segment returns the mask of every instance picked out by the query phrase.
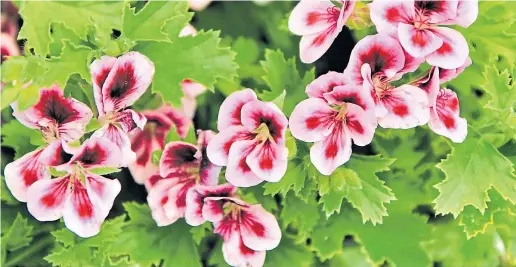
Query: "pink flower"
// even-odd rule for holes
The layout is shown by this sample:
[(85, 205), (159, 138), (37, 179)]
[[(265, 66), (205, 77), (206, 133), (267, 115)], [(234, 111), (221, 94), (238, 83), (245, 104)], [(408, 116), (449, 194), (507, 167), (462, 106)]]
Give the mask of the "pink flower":
[(414, 57), (424, 57), (429, 64), (443, 68), (450, 69), (459, 67), (466, 59), (469, 53), (468, 45), (464, 37), (454, 29), (438, 26), (443, 25), (458, 24), (464, 27), (468, 27), (475, 21), (478, 14), (478, 5), (477, 1), (425, 1), (403, 0), (385, 1), (377, 0), (369, 5), (371, 12), (371, 19), (376, 26), (379, 33), (384, 33), (396, 36), (398, 37), (402, 46), (408, 53)]
[(147, 200), (152, 211), (152, 216), (159, 226), (169, 225), (178, 219), (184, 217), (186, 208), (186, 196), (188, 191), (197, 184), (208, 185), (216, 185), (221, 168), (211, 163), (208, 159), (206, 153), (206, 146), (214, 134), (210, 131), (200, 131), (197, 146), (183, 142), (172, 142), (166, 145), (160, 160), (159, 173), (159, 177), (155, 175), (151, 177), (149, 182), (150, 188)]
[(374, 114), (374, 104), (370, 95), (352, 82), (348, 80), (344, 74), (335, 72), (330, 72), (319, 77), (306, 87), (306, 92), (310, 98), (299, 103), (291, 114), (289, 125), (292, 135), (297, 139), (307, 142), (315, 142), (310, 151), (310, 158), (315, 167), (324, 175), (329, 175), (337, 168), (350, 159), (352, 140), (356, 145), (365, 146), (372, 141), (377, 124)]
[(209, 144), (207, 150), (210, 161), (220, 166), (226, 166), (226, 180), (237, 187), (248, 187), (256, 185), (263, 181), (276, 182), (280, 180), (286, 172), (288, 151), (285, 146), (285, 133), (288, 121), (279, 108), (272, 103), (268, 103), (257, 100), (256, 94), (250, 89), (246, 89), (232, 93), (221, 105), (218, 116), (218, 128), (219, 132)]
[(345, 0), (340, 2), (343, 6), (337, 6), (330, 0), (322, 1), (302, 0), (296, 6), (292, 12), (289, 19), (289, 30), (295, 34), (302, 36), (300, 43), (300, 58), (303, 63), (312, 63), (321, 57), (327, 51), (342, 29), (354, 8), (356, 2)]
[(200, 225), (206, 221), (215, 222), (222, 220), (223, 216), (223, 211), (225, 202), (223, 197), (234, 197), (237, 188), (228, 183), (227, 184), (214, 186), (198, 185), (189, 190), (186, 197), (187, 207), (186, 205), (185, 219), (187, 223), (193, 226), (197, 226)]
[(2, 62), (8, 59), (9, 57), (14, 56), (19, 56), (20, 54), (20, 49), (16, 41), (16, 37), (6, 33), (1, 33), (0, 35), (1, 55), (1, 62)]
[(137, 127), (143, 129), (146, 122), (145, 117), (139, 113), (127, 108), (135, 102), (148, 88), (153, 78), (154, 72), (154, 65), (148, 58), (137, 52), (129, 52), (118, 58), (103, 56), (99, 59), (95, 60), (90, 66), (94, 92), (94, 96), (99, 115), (98, 120), (104, 125), (91, 136), (96, 137), (104, 137), (112, 141), (120, 147), (122, 151), (122, 166), (127, 166), (136, 160), (136, 155), (131, 149), (131, 144), (127, 133)]
[(27, 209), (38, 221), (53, 221), (63, 217), (66, 227), (79, 236), (84, 238), (96, 235), (100, 230), (101, 225), (111, 209), (115, 198), (122, 189), (118, 180), (111, 180), (95, 174), (89, 170), (100, 167), (114, 167), (119, 166), (121, 152), (116, 144), (106, 139), (93, 138), (86, 140), (67, 163), (55, 168), (59, 170), (64, 170), (69, 173), (63, 177), (52, 179), (42, 179), (35, 182), (29, 188), (27, 192)]
[[(440, 84), (444, 82), (440, 77), (447, 79), (451, 76), (447, 74), (441, 77), (440, 73), (441, 69), (436, 67), (432, 67), (427, 76), (424, 77), (415, 82), (414, 85), (418, 86), (426, 92), (428, 96), (430, 104), (430, 118), (428, 125), (431, 130), (438, 134), (446, 137), (457, 143), (462, 143), (465, 139), (467, 135), (467, 123), (466, 119), (460, 117), (459, 101), (456, 93), (449, 89), (445, 88), (440, 88)], [(456, 71), (453, 75), (456, 76), (463, 70), (463, 68)], [(465, 65), (470, 65), (471, 60), (466, 61)]]
[(158, 166), (152, 163), (152, 153), (157, 150), (163, 150), (165, 146), (165, 140), (168, 133), (172, 130), (176, 131), (181, 138), (184, 138), (192, 124), (191, 120), (185, 116), (182, 112), (168, 105), (165, 105), (156, 110), (143, 111), (142, 114), (146, 119), (147, 122), (143, 129), (136, 128), (129, 134), (131, 142), (131, 148), (136, 154), (136, 161), (128, 166), (131, 174), (137, 183), (141, 184), (145, 183), (153, 175), (160, 170)]
[(17, 102), (12, 103), (13, 112), (13, 116), (24, 125), (29, 128), (40, 130), (47, 145), (25, 155), (17, 160), (6, 165), (4, 173), (7, 186), (15, 198), (23, 202), (27, 202), (27, 189), (35, 182), (42, 179), (50, 179), (50, 173), (49, 166), (56, 166), (66, 162), (68, 156), (65, 150), (67, 146), (65, 142), (77, 140), (84, 134), (85, 127), (92, 117), (92, 113), (88, 106), (72, 98), (65, 98), (61, 89), (56, 85), (51, 88), (43, 88), (40, 92), (40, 97), (37, 103), (23, 111), (19, 111)]
[(405, 53), (398, 41), (396, 39), (384, 34), (376, 34), (378, 35), (368, 36), (359, 41), (356, 45), (351, 54), (349, 64), (343, 73), (355, 83), (363, 86), (364, 90), (370, 93), (373, 98), (375, 105), (375, 113), (378, 119), (379, 125), (385, 128), (399, 128), (406, 129), (426, 124), (429, 118), (428, 105), (428, 100), (425, 92), (417, 87), (410, 85), (403, 85), (396, 87), (389, 83), (398, 79), (405, 73), (413, 71), (420, 65), (421, 59), (415, 58)]

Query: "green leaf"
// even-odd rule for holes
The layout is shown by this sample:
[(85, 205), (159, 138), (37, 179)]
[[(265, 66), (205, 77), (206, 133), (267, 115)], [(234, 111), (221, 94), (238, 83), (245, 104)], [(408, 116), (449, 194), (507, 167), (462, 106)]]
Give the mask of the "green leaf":
[(327, 217), (331, 216), (335, 212), (340, 212), (342, 202), (344, 198), (348, 196), (350, 190), (361, 190), (362, 188), (360, 180), (357, 174), (352, 170), (344, 168), (339, 168), (334, 171), (330, 177), (324, 176), (320, 176), (320, 192), (322, 195), (319, 203), (323, 203), (323, 211), (325, 211)]
[(27, 39), (25, 46), (28, 48), (34, 48), (35, 54), (45, 55), (49, 53), (49, 44), (51, 43), (50, 30), (52, 23), (63, 23), (82, 39), (86, 39), (89, 28), (95, 25), (102, 25), (98, 34), (111, 34), (112, 29), (122, 29), (122, 14), (124, 6), (124, 2), (120, 1), (112, 2), (74, 2), (46, 1), (44, 2), (22, 2), (19, 12), (24, 22), (19, 34), (18, 39)]
[(14, 251), (25, 247), (29, 245), (33, 238), (32, 236), (33, 226), (28, 225), (27, 219), (23, 218), (19, 212), (14, 221), (7, 232), (3, 233), (2, 238), (1, 236), (2, 249), (5, 249), (9, 251)]
[(65, 171), (58, 171), (53, 167), (49, 167), (50, 173), (53, 177), (62, 177), (66, 175), (68, 173)]
[(21, 111), (25, 110), (38, 102), (39, 98), (40, 87), (34, 84), (30, 84), (25, 88), (21, 90), (17, 100), (18, 100), (18, 110)]
[(91, 55), (93, 51), (91, 48), (84, 46), (75, 46), (66, 40), (63, 44), (63, 50), (59, 57), (51, 57), (46, 63), (47, 70), (44, 74), (43, 78), (40, 82), (40, 85), (45, 86), (50, 86), (56, 82), (61, 88), (65, 88), (68, 80), (72, 74), (77, 73), (86, 81), (91, 81), (91, 75), (88, 67), (91, 60)]
[(446, 174), (445, 180), (435, 186), (439, 191), (439, 195), (435, 200), (435, 208), (438, 214), (443, 214), (452, 213), (456, 218), (466, 205), (470, 205), (478, 209), (483, 213), (487, 207), (488, 196), (487, 191), (491, 188), (496, 189), (504, 199), (516, 204), (516, 177), (514, 173), (514, 169), (511, 162), (506, 158), (492, 145), (486, 141), (474, 137), (470, 134), (463, 144), (454, 144), (452, 151), (447, 158), (436, 166)]
[(36, 147), (30, 143), (31, 138), (41, 138), (41, 133), (37, 130), (28, 128), (23, 125), (16, 120), (12, 120), (2, 125), (2, 145), (10, 147), (15, 150), (15, 158), (18, 158), (36, 149)]
[(190, 127), (187, 133), (187, 134), (183, 140), (183, 141), (188, 143), (193, 144), (195, 145), (197, 142), (196, 131), (194, 127)]
[(291, 161), (288, 165), (287, 170), (285, 174), (281, 180), (275, 183), (266, 183), (262, 186), (265, 190), (263, 194), (268, 195), (280, 194), (284, 196), (292, 189), (296, 194), (296, 195), (300, 192), (303, 187), (305, 183), (306, 175), (303, 171), (303, 166), (295, 163)]
[(145, 205), (130, 202), (123, 204), (130, 218), (127, 226), (123, 230), (124, 234), (120, 235), (113, 243), (109, 250), (109, 255), (114, 256), (120, 256), (129, 255), (131, 263), (143, 266), (159, 265), (163, 258), (163, 266), (175, 266), (180, 267), (187, 266), (191, 267), (202, 266), (195, 241), (194, 241), (190, 232), (191, 227), (186, 224), (182, 219), (171, 225), (164, 227), (158, 227), (152, 218), (150, 209)]
[(264, 267), (292, 266), (301, 267), (307, 267), (312, 266), (314, 260), (312, 254), (307, 250), (306, 246), (295, 244), (292, 239), (288, 238), (287, 236), (283, 236), (280, 243), (276, 248), (272, 250), (267, 252)]
[(0, 196), (0, 200), (8, 205), (15, 205), (19, 204), (19, 201), (12, 195), (5, 182), (5, 177), (1, 175), (0, 176), (0, 192), (1, 192)]
[(153, 92), (159, 92), (163, 97), (164, 101), (171, 103), (176, 106), (180, 105), (180, 99), (182, 95), (180, 83), (187, 78), (204, 85), (208, 88), (213, 91), (213, 87), (218, 78), (224, 78), (229, 80), (236, 75), (237, 66), (234, 62), (235, 54), (228, 48), (224, 48), (220, 46), (219, 32), (211, 31), (206, 32), (201, 31), (195, 36), (188, 36), (177, 39), (173, 43), (167, 42), (147, 42), (137, 47), (137, 50), (149, 57), (153, 62), (156, 68), (156, 71), (153, 82)]
[(296, 157), (297, 153), (297, 147), (296, 140), (292, 135), (289, 129), (287, 129), (285, 136), (285, 144), (287, 148), (289, 153), (288, 158), (290, 160)]
[(2, 89), (0, 97), (2, 100), (0, 106), (0, 110), (2, 110), (7, 107), (13, 102), (17, 100), (19, 95), (22, 90), (21, 86), (13, 86), (9, 84), (6, 84)]
[(106, 167), (99, 167), (97, 168), (92, 168), (87, 170), (90, 172), (99, 175), (105, 175), (114, 173), (122, 171), (121, 170), (120, 168)]
[(97, 118), (92, 118), (88, 124), (86, 125), (85, 132), (88, 133), (92, 132), (102, 127), (101, 123), (99, 122)]
[(265, 50), (265, 61), (261, 62), (266, 74), (263, 78), (269, 87), (270, 91), (265, 91), (260, 94), (260, 98), (265, 101), (272, 101), (278, 98), (285, 92), (284, 101), (285, 99), (282, 109), (288, 117), (297, 103), (307, 98), (305, 91), (306, 85), (315, 79), (314, 69), (304, 74), (306, 75), (302, 78), (296, 68), (296, 63), (295, 58), (286, 59), (282, 51)]
[(357, 246), (351, 247), (345, 247), (341, 253), (336, 255), (333, 258), (330, 263), (330, 267), (373, 267), (375, 266), (371, 259), (366, 254), (361, 247)]
[(159, 165), (160, 160), (163, 153), (163, 151), (161, 150), (156, 150), (152, 152), (152, 163), (156, 165)]
[(167, 35), (162, 30), (166, 23), (175, 23), (180, 31), (190, 20), (192, 16), (192, 13), (188, 13), (188, 6), (187, 2), (161, 1), (148, 1), (140, 11), (136, 13), (135, 8), (130, 8), (130, 4), (128, 2), (125, 9), (122, 32), (128, 39), (142, 41), (142, 40), (153, 41), (168, 41)]
[(204, 238), (212, 233), (213, 229), (212, 225), (210, 222), (206, 222), (198, 226), (194, 227), (191, 228), (190, 231), (192, 235), (192, 237), (196, 244), (199, 245), (203, 239)]
[(283, 227), (285, 229), (290, 225), (297, 229), (298, 233), (301, 237), (307, 238), (311, 232), (313, 228), (319, 221), (321, 216), (320, 215), (318, 206), (314, 196), (312, 196), (308, 202), (306, 202), (298, 198), (291, 193), (289, 193), (284, 199), (280, 216)]
[(167, 144), (174, 141), (178, 141), (182, 140), (178, 133), (177, 132), (175, 126), (172, 126), (172, 127), (168, 133), (165, 139), (165, 144)]

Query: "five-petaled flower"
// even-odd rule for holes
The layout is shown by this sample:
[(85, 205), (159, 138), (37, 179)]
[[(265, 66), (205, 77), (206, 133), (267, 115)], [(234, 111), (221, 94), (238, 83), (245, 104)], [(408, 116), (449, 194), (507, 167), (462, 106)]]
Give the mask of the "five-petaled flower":
[(144, 184), (148, 187), (149, 183), (146, 183), (151, 176), (157, 173), (159, 169), (157, 165), (152, 163), (152, 153), (157, 150), (163, 150), (165, 146), (165, 139), (170, 130), (176, 131), (180, 138), (184, 138), (192, 124), (191, 120), (179, 110), (168, 105), (164, 105), (156, 110), (148, 110), (141, 113), (146, 119), (146, 123), (143, 130), (136, 127), (129, 135), (131, 142), (131, 148), (137, 155), (135, 162), (129, 165), (129, 169), (135, 181), (140, 184)]
[(168, 225), (185, 216), (186, 204), (187, 206), (186, 198), (188, 191), (198, 184), (207, 185), (217, 185), (221, 167), (212, 164), (208, 159), (206, 153), (206, 146), (211, 139), (214, 133), (210, 131), (199, 131), (198, 137), (197, 146), (184, 142), (176, 141), (168, 143), (165, 147), (159, 165), (159, 172), (149, 178), (149, 192), (147, 200), (152, 211), (152, 216), (159, 226), (163, 226)]
[(56, 170), (68, 172), (64, 176), (52, 179), (42, 179), (35, 182), (30, 186), (27, 192), (27, 209), (38, 221), (54, 221), (62, 217), (67, 228), (81, 237), (90, 237), (99, 233), (101, 226), (111, 209), (115, 198), (121, 190), (121, 186), (118, 180), (113, 180), (94, 174), (94, 168), (115, 167), (120, 166), (121, 152), (117, 145), (104, 138), (90, 138), (82, 144), (82, 146), (74, 151), (66, 151), (74, 154), (67, 163), (57, 166)]
[(286, 172), (288, 151), (285, 145), (285, 134), (288, 120), (279, 108), (272, 103), (263, 102), (258, 100), (256, 94), (250, 89), (245, 89), (229, 95), (221, 105), (218, 116), (218, 128), (219, 132), (208, 145), (208, 156), (211, 162), (220, 166), (226, 166), (226, 178), (229, 183), (241, 187), (248, 187), (256, 185), (263, 181), (276, 182), (280, 180)]
[(439, 25), (445, 25), (458, 24), (464, 27), (468, 27), (476, 20), (478, 13), (478, 4), (476, 0), (456, 1), (433, 1), (395, 0), (376, 0), (369, 4), (371, 12), (371, 18), (376, 27), (378, 32), (395, 36), (399, 39), (401, 44), (406, 51), (414, 57), (424, 57), (429, 64), (443, 68), (450, 69), (459, 67), (466, 59), (469, 53), (468, 45), (462, 34), (453, 29), (445, 27), (439, 27)]
[(429, 128), (436, 133), (451, 139), (453, 142), (460, 143), (464, 141), (467, 135), (467, 123), (466, 119), (460, 117), (459, 100), (455, 92), (449, 89), (440, 87), (441, 84), (462, 72), (464, 68), (471, 64), (471, 60), (468, 58), (464, 65), (455, 70), (444, 70), (437, 67), (433, 67), (429, 70), (428, 74), (413, 83), (414, 85), (419, 87), (427, 93), (429, 99), (430, 113), (430, 119), (428, 123)]
[(301, 35), (300, 48), (300, 58), (303, 63), (312, 63), (321, 57), (327, 51), (342, 29), (347, 20), (351, 14), (356, 2), (347, 0), (340, 1), (341, 6), (336, 6), (331, 0), (320, 1), (306, 0), (302, 0), (294, 9), (291, 14), (288, 23), (290, 31), (297, 35)]
[(92, 135), (94, 137), (104, 137), (116, 143), (122, 149), (122, 166), (127, 166), (136, 160), (136, 155), (131, 149), (131, 143), (127, 134), (136, 127), (143, 129), (146, 122), (145, 117), (139, 113), (127, 108), (136, 102), (147, 89), (152, 81), (155, 72), (153, 63), (145, 56), (137, 52), (129, 52), (117, 58), (108, 56), (102, 56), (101, 59), (95, 60), (90, 66), (91, 71), (95, 102), (98, 110), (98, 120), (103, 126)]
[(224, 241), (222, 249), (225, 261), (232, 266), (244, 266), (261, 267), (264, 263), (266, 251), (277, 247), (281, 239), (281, 231), (276, 218), (259, 204), (253, 205), (247, 203), (238, 198), (235, 194), (235, 188), (229, 184), (215, 186), (195, 186), (188, 194), (187, 217), (187, 222), (193, 225), (198, 225), (205, 221), (213, 222), (214, 226), (214, 232), (220, 235)]
[(369, 93), (346, 78), (345, 74), (334, 72), (330, 72), (319, 77), (306, 87), (306, 92), (310, 98), (299, 103), (292, 112), (289, 123), (289, 127), (293, 136), (298, 139), (307, 142), (315, 142), (310, 151), (310, 158), (315, 167), (324, 175), (329, 175), (338, 167), (348, 161), (351, 155), (351, 139), (356, 145), (365, 146), (371, 142), (377, 125), (377, 121), (374, 115), (374, 103)]
[(43, 139), (47, 145), (29, 153), (11, 163), (7, 164), (4, 171), (6, 183), (14, 197), (20, 201), (27, 202), (27, 189), (35, 182), (41, 179), (50, 179), (50, 173), (49, 166), (56, 166), (64, 163), (70, 157), (64, 150), (64, 146), (66, 146), (66, 142), (77, 140), (83, 136), (86, 126), (92, 117), (92, 112), (88, 106), (72, 98), (65, 98), (61, 89), (56, 84), (51, 88), (44, 88), (40, 90), (39, 102), (23, 111), (19, 111), (17, 102), (12, 103), (13, 112), (13, 116), (24, 125), (29, 128), (41, 130)]
[(428, 103), (428, 99), (424, 91), (415, 86), (406, 84), (396, 87), (390, 84), (390, 82), (400, 79), (403, 74), (417, 69), (421, 62), (421, 59), (415, 58), (405, 53), (397, 40), (385, 34), (376, 34), (378, 35), (368, 36), (359, 41), (352, 51), (349, 63), (344, 72), (345, 75), (351, 79), (355, 83), (363, 86), (363, 90), (370, 93), (373, 98), (375, 105), (375, 113), (378, 118), (378, 123), (381, 127), (388, 128), (399, 128), (406, 129), (426, 124), (429, 118)]

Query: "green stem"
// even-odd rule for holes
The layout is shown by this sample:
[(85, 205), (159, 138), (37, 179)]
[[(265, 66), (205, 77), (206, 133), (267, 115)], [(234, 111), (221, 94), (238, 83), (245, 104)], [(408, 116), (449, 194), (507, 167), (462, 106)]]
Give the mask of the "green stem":
[(8, 267), (17, 265), (20, 262), (26, 258), (30, 256), (55, 242), (55, 240), (53, 236), (47, 236), (47, 237), (40, 239), (33, 244), (30, 245), (26, 250), (21, 253), (16, 255), (11, 259), (5, 263), (4, 267)]

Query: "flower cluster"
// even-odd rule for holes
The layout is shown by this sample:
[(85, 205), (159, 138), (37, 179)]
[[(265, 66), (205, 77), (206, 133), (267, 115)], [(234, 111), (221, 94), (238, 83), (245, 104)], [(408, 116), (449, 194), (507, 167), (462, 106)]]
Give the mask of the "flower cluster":
[[(361, 39), (352, 50), (349, 62), (343, 73), (330, 72), (319, 77), (305, 88), (309, 99), (298, 104), (291, 115), (289, 124), (293, 137), (306, 142), (315, 142), (310, 151), (311, 161), (322, 174), (329, 175), (338, 167), (349, 160), (351, 153), (351, 139), (355, 145), (364, 146), (371, 142), (377, 125), (386, 128), (406, 129), (427, 124), (436, 133), (449, 138), (454, 142), (462, 142), (467, 134), (467, 121), (459, 116), (459, 103), (456, 93), (446, 88), (440, 88), (440, 84), (453, 79), (471, 64), (467, 42), (458, 31), (440, 25), (450, 25), (471, 26), (478, 14), (478, 3), (473, 1), (388, 1), (376, 0), (369, 4), (371, 19), (379, 33)], [(342, 28), (354, 5), (354, 1), (324, 1), (320, 2), (302, 1), (295, 8), (290, 16), (289, 27), (292, 32), (303, 36), (300, 43), (300, 57), (303, 62), (314, 62), (327, 50)], [(404, 74), (414, 72), (425, 62), (431, 65), (429, 72), (418, 80), (399, 85)]]

